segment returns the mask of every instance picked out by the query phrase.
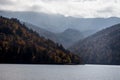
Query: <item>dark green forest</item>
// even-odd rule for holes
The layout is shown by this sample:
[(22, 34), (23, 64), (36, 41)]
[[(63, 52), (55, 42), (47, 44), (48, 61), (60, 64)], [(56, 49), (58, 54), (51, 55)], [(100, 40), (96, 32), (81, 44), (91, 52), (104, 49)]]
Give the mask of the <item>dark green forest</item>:
[(35, 32), (34, 31), (27, 28), (24, 24), (20, 23), (20, 21), (14, 18), (9, 19), (1, 16), (0, 19), (0, 63), (12, 63), (29, 64), (80, 64), (81, 62), (80, 57), (74, 54), (69, 51), (64, 49), (63, 46), (57, 43), (55, 43), (49, 39), (45, 39), (45, 38), (40, 36)]

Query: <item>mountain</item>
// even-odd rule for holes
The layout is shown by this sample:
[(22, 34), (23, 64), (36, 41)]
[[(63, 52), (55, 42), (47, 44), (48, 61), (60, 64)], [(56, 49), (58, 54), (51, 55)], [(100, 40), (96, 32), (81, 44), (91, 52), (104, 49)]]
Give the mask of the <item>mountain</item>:
[(3, 16), (11, 18), (12, 17), (17, 18), (22, 21), (25, 22), (27, 22), (33, 24), (49, 31), (54, 32), (58, 32), (56, 33), (61, 32), (64, 30), (67, 29), (67, 25), (66, 24), (68, 23), (65, 23), (66, 21), (65, 17), (61, 15), (55, 15), (43, 13), (41, 11), (41, 13), (26, 11), (20, 11), (22, 12), (18, 11), (0, 11), (0, 15)]
[(23, 22), (26, 26), (27, 27), (30, 29), (31, 29), (36, 32), (41, 36), (44, 36), (45, 38), (53, 40), (55, 42), (59, 43), (59, 39), (55, 33), (49, 31), (39, 27), (35, 25), (29, 23)]
[(80, 59), (79, 56), (76, 55), (63, 48), (62, 45), (57, 44), (52, 41), (48, 39), (43, 38), (45, 37), (40, 37), (38, 33), (37, 33), (32, 30), (28, 29), (25, 25), (26, 24), (21, 24), (20, 21), (14, 18), (9, 19), (4, 17), (0, 17), (0, 63), (18, 63), (39, 64), (78, 64), (80, 63)]
[[(25, 11), (21, 12), (23, 11), (19, 12), (5, 11), (0, 11), (0, 15), (3, 16), (9, 17), (10, 18), (12, 17), (20, 19), (21, 21), (30, 23), (40, 27), (47, 30), (51, 32), (59, 33), (62, 32), (67, 29), (70, 28), (74, 29), (79, 30), (79, 31), (85, 33), (82, 35), (87, 36), (88, 36), (104, 28), (111, 26), (115, 24), (118, 24), (120, 22), (120, 18), (115, 17), (105, 18), (81, 18), (71, 17), (67, 17), (57, 14), (47, 14), (40, 12), (42, 13), (30, 12), (23, 12)], [(89, 30), (89, 34), (88, 32)]]
[(63, 45), (63, 47), (67, 48), (74, 44), (81, 39), (83, 39), (84, 38), (81, 32), (77, 30), (73, 29), (67, 29), (63, 32), (59, 33), (54, 33), (44, 29), (36, 26), (29, 23), (25, 23), (24, 21), (24, 23), (29, 29), (33, 29), (32, 30), (37, 32), (40, 36), (44, 36), (45, 38), (53, 40), (55, 42)]
[[(67, 17), (57, 14), (46, 14), (41, 12), (41, 13), (25, 11), (21, 12), (17, 11), (16, 12), (8, 11), (0, 11), (0, 15), (5, 16), (10, 18), (12, 17), (20, 19), (20, 21), (24, 22), (29, 23), (32, 29), (39, 33), (40, 36), (44, 36), (46, 38), (53, 40), (53, 41), (63, 45), (66, 49), (67, 48), (74, 44), (80, 39), (82, 39), (91, 35), (100, 30), (110, 26), (116, 24), (120, 22), (120, 18), (115, 17), (105, 18), (81, 18), (71, 17)], [(70, 29), (74, 29), (70, 31), (72, 31), (73, 32), (68, 31), (66, 35), (66, 31)], [(74, 33), (75, 31), (73, 30), (77, 30), (75, 34)], [(71, 35), (77, 35), (75, 36), (69, 36)], [(33, 26), (34, 28), (34, 29), (32, 28)], [(35, 24), (36, 26), (34, 26)], [(38, 27), (36, 27), (37, 25)], [(39, 27), (39, 29), (37, 28)], [(40, 29), (40, 33), (39, 31)]]
[(84, 38), (81, 32), (77, 30), (73, 29), (69, 29), (71, 28), (65, 30), (65, 31), (58, 34), (57, 35), (59, 38), (59, 43), (60, 43), (66, 48), (70, 47), (71, 46), (80, 40)]
[(119, 64), (120, 66), (120, 24), (118, 24), (113, 26), (112, 26), (108, 28), (102, 30), (93, 35), (88, 37), (85, 39), (81, 41), (80, 41), (70, 48), (72, 52), (78, 53), (81, 57), (83, 59), (81, 59), (84, 64), (112, 64), (117, 65)]

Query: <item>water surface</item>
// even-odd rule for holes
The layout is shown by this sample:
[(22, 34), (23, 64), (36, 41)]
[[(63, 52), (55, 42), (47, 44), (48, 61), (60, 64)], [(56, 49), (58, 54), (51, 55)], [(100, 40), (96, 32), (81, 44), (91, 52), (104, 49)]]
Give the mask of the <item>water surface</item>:
[(24, 65), (8, 64), (0, 64), (0, 80), (120, 80), (120, 68), (119, 66), (115, 66), (99, 65)]

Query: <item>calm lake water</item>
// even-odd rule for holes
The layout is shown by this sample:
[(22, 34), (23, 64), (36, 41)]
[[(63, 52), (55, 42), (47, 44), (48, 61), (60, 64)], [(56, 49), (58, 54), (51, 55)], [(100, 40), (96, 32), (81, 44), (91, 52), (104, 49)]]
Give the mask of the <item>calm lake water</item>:
[(23, 65), (7, 64), (0, 64), (0, 80), (120, 80), (120, 66), (115, 66), (99, 65)]

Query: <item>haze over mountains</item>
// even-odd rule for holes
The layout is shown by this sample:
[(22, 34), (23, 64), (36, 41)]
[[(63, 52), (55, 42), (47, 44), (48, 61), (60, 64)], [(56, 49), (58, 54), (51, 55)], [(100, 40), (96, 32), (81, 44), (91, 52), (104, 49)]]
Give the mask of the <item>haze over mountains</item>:
[(70, 29), (70, 28), (66, 30), (61, 33), (56, 34), (59, 40), (59, 42), (57, 42), (63, 44), (64, 47), (67, 48), (71, 46), (80, 40), (84, 39), (84, 38), (83, 34), (79, 31), (74, 29)]
[(19, 63), (24, 64), (22, 63), (29, 64), (78, 64), (80, 63), (80, 59), (79, 56), (76, 55), (63, 48), (63, 46), (55, 43), (49, 39), (45, 39), (44, 37), (39, 37), (39, 34), (38, 34), (32, 30), (28, 29), (25, 25), (20, 23), (19, 20), (15, 19), (14, 18), (10, 19), (4, 17), (0, 17), (0, 63)]
[[(67, 17), (60, 15), (55, 15), (42, 13), (28, 12), (18, 12), (4, 11), (0, 11), (0, 15), (8, 17), (14, 17), (20, 19), (21, 22), (29, 28), (36, 32), (41, 36), (43, 36), (47, 39), (51, 41), (51, 40), (55, 42), (54, 44), (57, 43), (58, 47), (56, 48), (59, 48), (59, 43), (60, 45), (61, 43), (60, 48), (64, 49), (63, 51), (63, 53), (65, 49), (61, 46), (63, 45), (65, 48), (69, 48), (73, 53), (77, 54), (81, 57), (83, 65), (84, 64), (120, 64), (120, 56), (119, 52), (120, 42), (119, 44), (120, 38), (120, 24), (117, 23), (120, 23), (120, 18), (115, 17), (105, 18), (83, 18)], [(59, 59), (58, 59), (58, 62), (61, 62), (62, 58), (61, 60)], [(68, 62), (71, 60), (67, 58)], [(78, 62), (78, 56), (76, 61)], [(53, 48), (53, 47), (51, 44), (50, 46)], [(59, 53), (55, 53), (59, 55)], [(73, 46), (70, 48), (68, 47)], [(56, 57), (53, 58), (56, 59)], [(117, 24), (119, 25), (114, 25)], [(55, 56), (54, 54), (53, 56)], [(113, 25), (115, 26), (112, 26)], [(111, 26), (113, 27), (110, 27)], [(44, 45), (44, 42), (43, 43)], [(61, 58), (61, 55), (60, 57)], [(72, 57), (71, 58), (72, 60)], [(73, 61), (74, 63), (74, 60)]]
[[(24, 11), (19, 12), (15, 11), (17, 12), (7, 11), (0, 11), (0, 15), (8, 17), (14, 17), (20, 19), (22, 21), (30, 23), (37, 26), (45, 29), (51, 32), (56, 32), (54, 33), (62, 32), (67, 29), (70, 28), (79, 30), (79, 31), (84, 33), (85, 36), (88, 35), (93, 34), (94, 32), (98, 32), (97, 31), (110, 26), (115, 24), (119, 23), (120, 19), (120, 18), (115, 17), (105, 18), (80, 18), (70, 17), (66, 17), (62, 15), (56, 14), (50, 14), (40, 13), (32, 12)], [(87, 32), (86, 31), (90, 33), (85, 33), (83, 32)]]
[[(102, 29), (118, 23), (120, 22), (120, 18), (113, 17), (109, 18), (80, 18), (70, 17), (66, 17), (62, 15), (49, 14), (42, 13), (30, 12), (26, 11), (22, 12), (3, 11), (0, 11), (0, 15), (8, 17), (12, 17), (20, 19), (22, 22), (26, 22), (26, 23), (30, 24), (32, 29), (39, 33), (39, 35), (43, 36), (52, 40), (63, 45), (66, 49), (67, 48), (74, 44), (81, 39), (82, 39), (93, 34), (98, 31)], [(36, 27), (37, 25), (39, 27)], [(75, 35), (77, 36), (72, 36)], [(36, 26), (34, 26), (35, 24)]]
[(61, 44), (66, 48), (70, 47), (71, 46), (75, 43), (84, 38), (84, 37), (80, 31), (72, 29), (68, 29), (63, 32), (59, 33), (54, 33), (44, 29), (36, 26), (28, 23), (24, 23), (26, 26), (34, 31), (37, 31), (35, 32), (39, 33), (40, 36), (44, 36), (45, 38), (50, 39), (57, 43)]
[(70, 48), (71, 51), (74, 52), (78, 53), (81, 57), (82, 58), (82, 62), (85, 64), (112, 64), (117, 65), (119, 64), (120, 66), (120, 24), (119, 24), (112, 26), (108, 28), (102, 30), (93, 35), (88, 37), (85, 39), (81, 41), (80, 41)]

